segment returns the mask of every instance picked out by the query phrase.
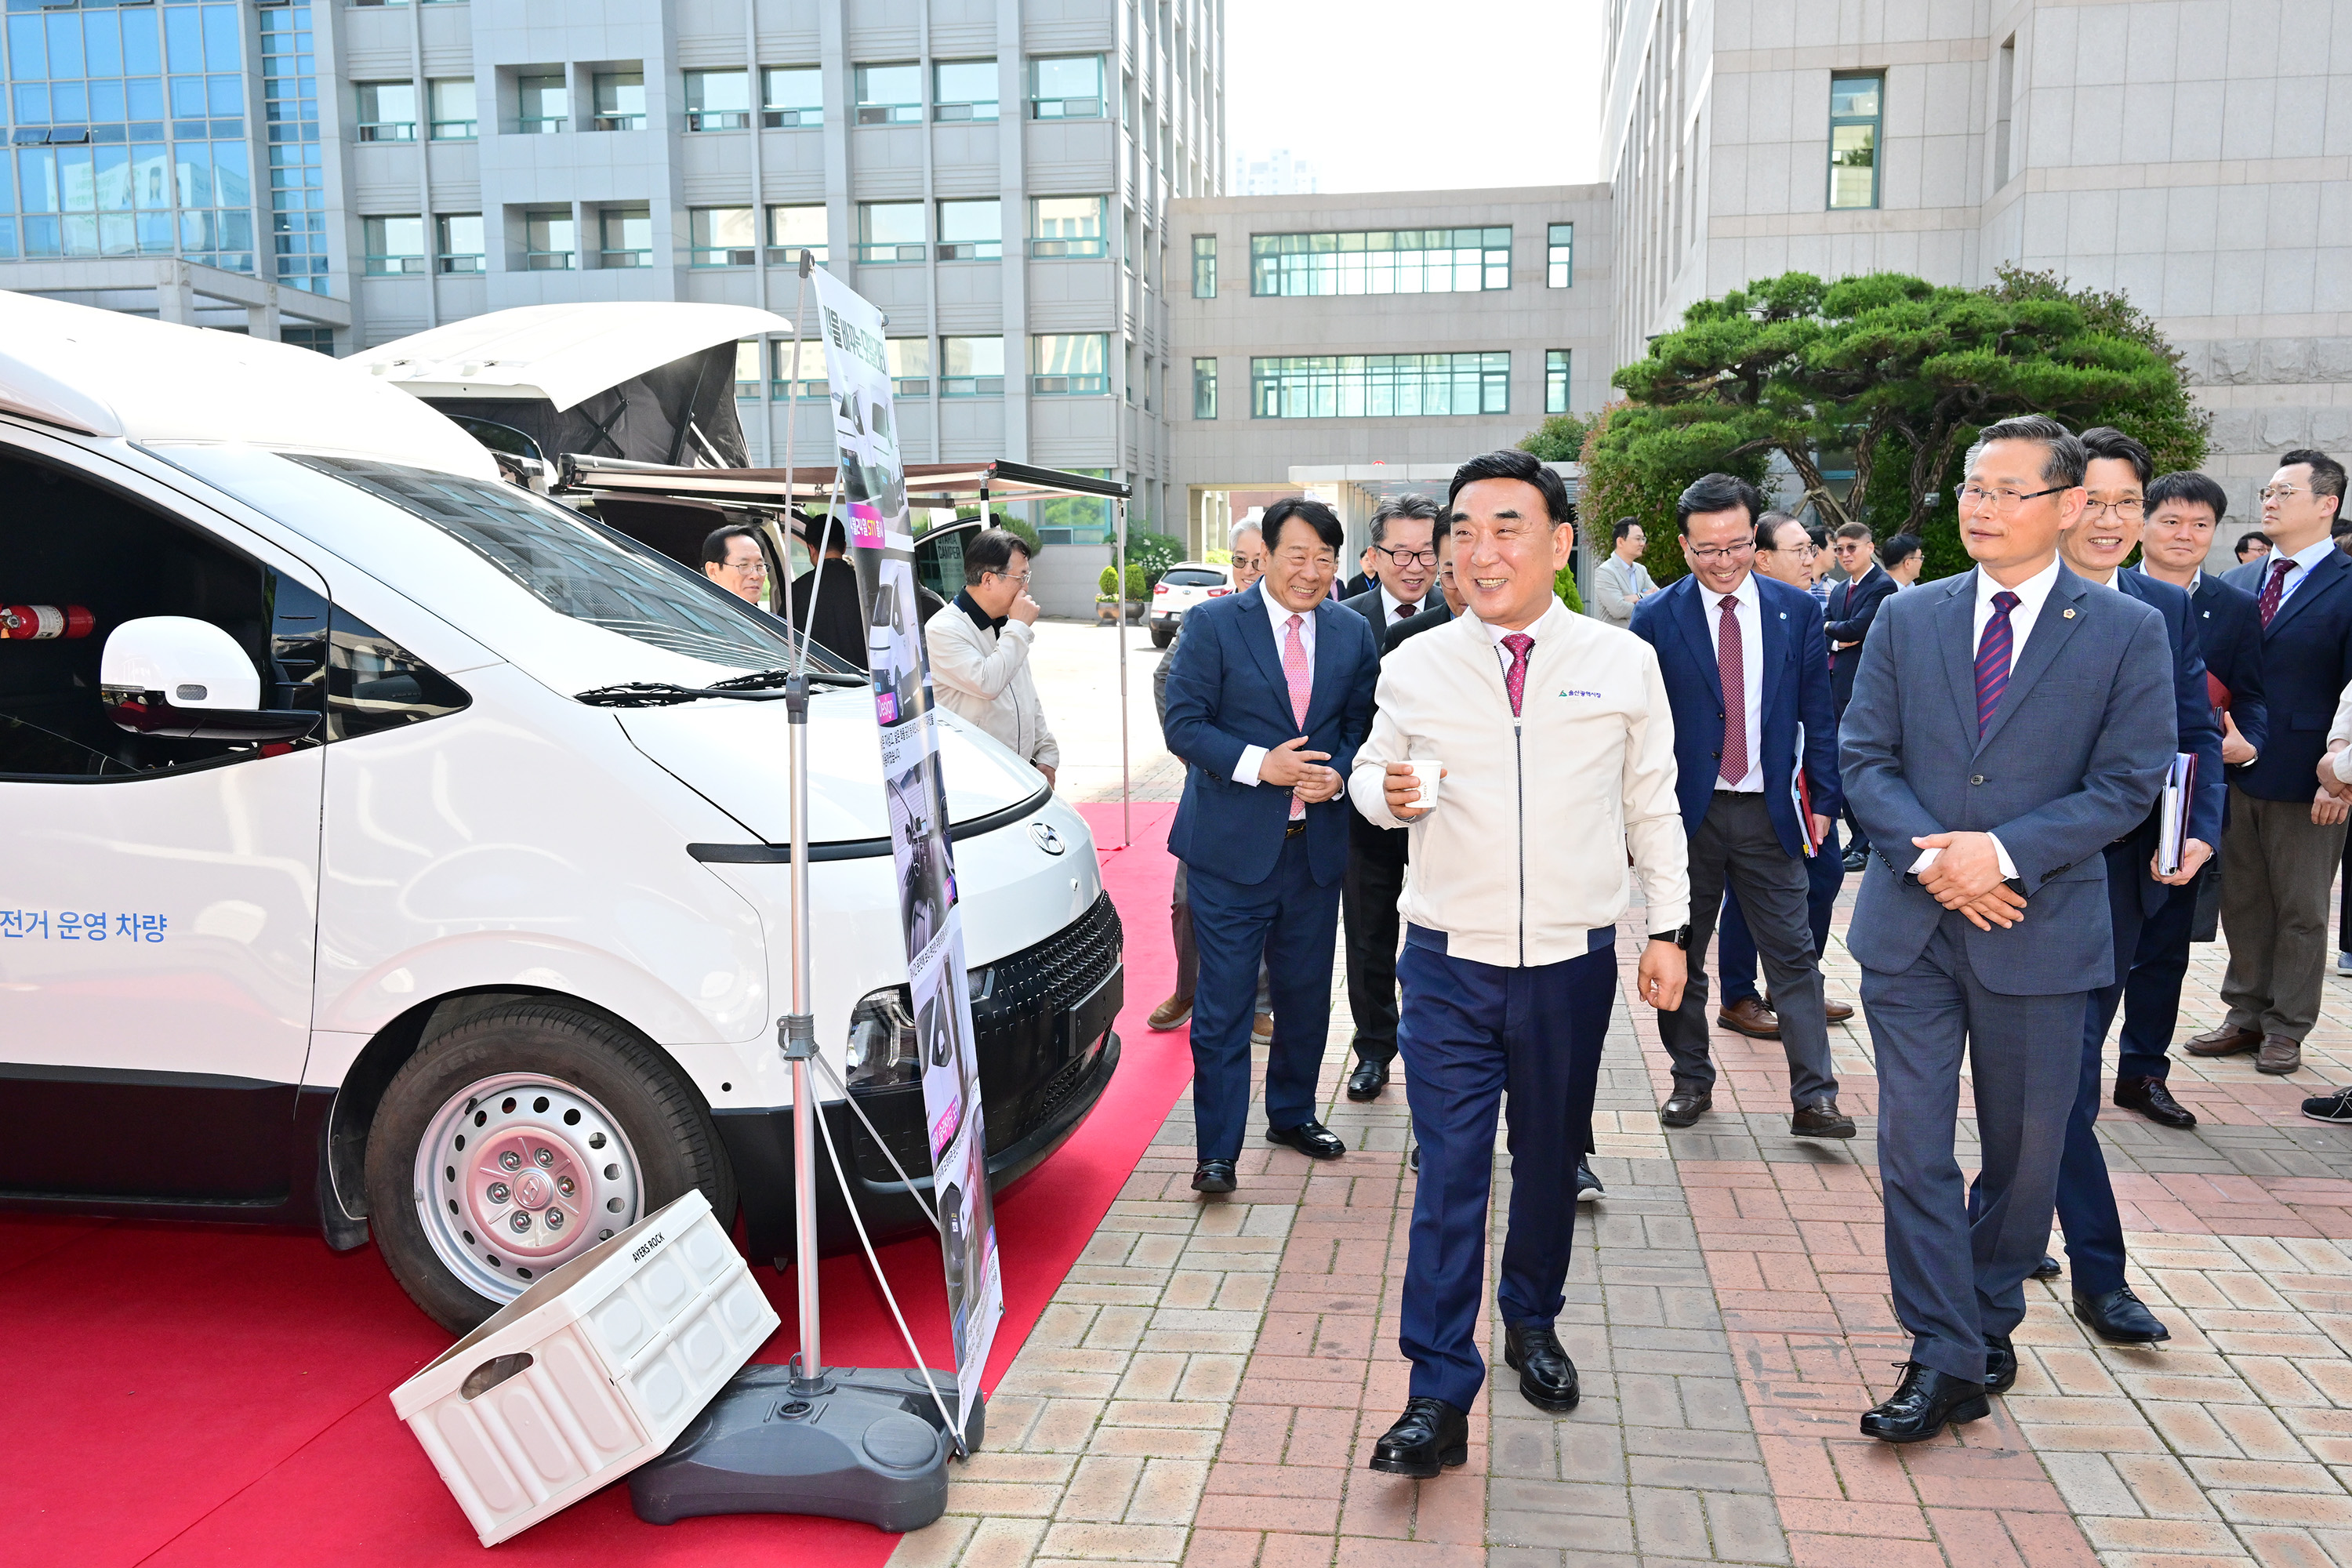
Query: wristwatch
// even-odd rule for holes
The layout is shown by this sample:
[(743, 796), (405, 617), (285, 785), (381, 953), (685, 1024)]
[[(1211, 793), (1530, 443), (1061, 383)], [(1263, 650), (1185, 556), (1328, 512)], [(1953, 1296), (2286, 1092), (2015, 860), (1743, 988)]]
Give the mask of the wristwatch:
[(1680, 949), (1687, 949), (1691, 933), (1691, 926), (1686, 922), (1679, 927), (1667, 931), (1649, 933), (1649, 941), (1669, 942)]

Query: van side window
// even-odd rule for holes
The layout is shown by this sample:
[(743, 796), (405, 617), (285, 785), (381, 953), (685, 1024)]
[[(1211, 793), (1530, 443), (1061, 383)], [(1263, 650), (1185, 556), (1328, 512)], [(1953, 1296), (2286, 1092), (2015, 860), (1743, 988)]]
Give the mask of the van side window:
[(326, 676), (330, 739), (339, 741), (446, 716), (468, 707), (471, 698), (462, 688), (341, 606), (335, 606)]
[(247, 761), (320, 742), (316, 737), (268, 744), (133, 735), (116, 727), (101, 706), (99, 676), (105, 638), (124, 622), (150, 616), (184, 616), (219, 626), (252, 658), (266, 693), (285, 707), (320, 706), (300, 697), (325, 641), (325, 605), (310, 589), (196, 530), (89, 479), (0, 447), (0, 778), (95, 781), (151, 776), (193, 766)]

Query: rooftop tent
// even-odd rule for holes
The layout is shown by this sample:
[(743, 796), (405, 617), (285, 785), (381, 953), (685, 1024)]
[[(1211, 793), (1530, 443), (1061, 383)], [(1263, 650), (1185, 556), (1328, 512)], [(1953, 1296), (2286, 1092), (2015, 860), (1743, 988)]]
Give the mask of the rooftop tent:
[(734, 402), (735, 347), (738, 339), (793, 330), (788, 320), (751, 307), (665, 301), (583, 303), (518, 308), (457, 321), (366, 351), (341, 363), (410, 393), (463, 425), (488, 447), (553, 464), (565, 453), (687, 467), (740, 467), (748, 457)]

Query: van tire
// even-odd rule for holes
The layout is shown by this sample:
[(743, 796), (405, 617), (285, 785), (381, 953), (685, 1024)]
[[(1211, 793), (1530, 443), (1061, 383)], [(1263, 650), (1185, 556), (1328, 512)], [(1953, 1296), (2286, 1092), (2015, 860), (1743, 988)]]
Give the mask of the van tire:
[(723, 1223), (731, 1226), (738, 1202), (735, 1181), (704, 1100), (665, 1057), (641, 1037), (611, 1018), (545, 1002), (527, 1001), (494, 1006), (427, 1040), (389, 1083), (372, 1123), (364, 1171), (372, 1229), (391, 1273), (418, 1307), (453, 1334), (469, 1332), (507, 1303), (484, 1295), (451, 1268), (426, 1235), (415, 1192), (417, 1157), (438, 1113), (469, 1086), (498, 1075), (527, 1074), (583, 1093), (612, 1115), (635, 1155), (641, 1191), (635, 1212), (640, 1219), (695, 1188), (700, 1188)]
[(1150, 631), (1153, 647), (1158, 649), (1165, 649), (1173, 642), (1177, 631), (1172, 627), (1164, 629), (1155, 626)]

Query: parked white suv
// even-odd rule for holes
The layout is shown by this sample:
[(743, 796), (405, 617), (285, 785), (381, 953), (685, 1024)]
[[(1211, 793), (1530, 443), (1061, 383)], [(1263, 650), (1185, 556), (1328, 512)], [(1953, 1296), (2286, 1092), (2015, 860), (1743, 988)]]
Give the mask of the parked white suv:
[[(469, 1327), (555, 1266), (697, 1185), (767, 1259), (792, 1254), (790, 1079), (774, 1040), (788, 965), (786, 716), (782, 703), (706, 699), (640, 708), (607, 689), (638, 682), (767, 689), (791, 652), (781, 623), (604, 523), (501, 481), (487, 451), (423, 403), (303, 350), (0, 292), (0, 549), (9, 602), (74, 607), (0, 641), (0, 1205), (318, 1226), (339, 1248), (374, 1237), (401, 1284), (446, 1327)], [(957, 852), (994, 1183), (1030, 1170), (1076, 1128), (1117, 1065), (1121, 939), (1082, 817), (995, 741), (940, 715), (947, 805)], [(827, 657), (810, 722), (814, 1008), (826, 1055), (898, 1157), (927, 1187), (916, 1020), (910, 1015), (872, 697), (865, 676)], [(866, 1214), (888, 1233), (923, 1226), (917, 1201), (844, 1100), (823, 1107)], [(853, 1245), (831, 1175), (824, 1176), (822, 1242)]]
[(1183, 613), (1199, 603), (1234, 592), (1231, 566), (1201, 562), (1181, 562), (1168, 569), (1154, 588), (1147, 617), (1155, 647), (1165, 648), (1175, 639)]

